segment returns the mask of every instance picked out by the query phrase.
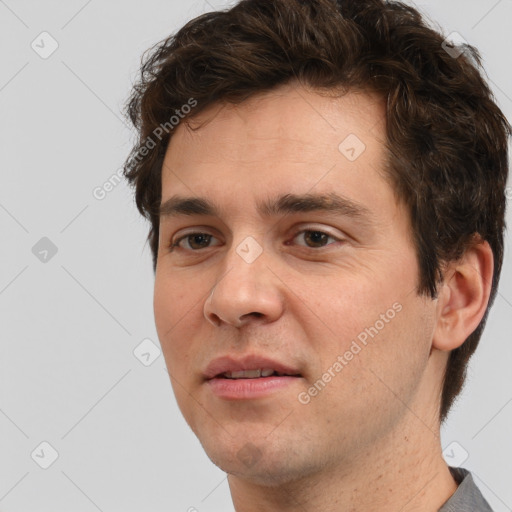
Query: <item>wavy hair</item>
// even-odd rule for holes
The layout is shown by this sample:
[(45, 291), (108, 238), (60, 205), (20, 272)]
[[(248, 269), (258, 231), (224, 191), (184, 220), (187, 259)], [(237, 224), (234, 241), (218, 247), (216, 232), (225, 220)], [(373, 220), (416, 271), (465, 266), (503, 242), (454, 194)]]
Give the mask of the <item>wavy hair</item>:
[(380, 93), (386, 106), (387, 162), (385, 172), (396, 195), (408, 208), (420, 270), (417, 293), (436, 298), (444, 263), (457, 259), (477, 240), (488, 240), (494, 256), (494, 270), (490, 300), (482, 322), (460, 347), (451, 351), (443, 382), (439, 417), (443, 421), (464, 383), (468, 361), (479, 343), (489, 310), (495, 298), (503, 259), (508, 158), (507, 147), (511, 127), (497, 105), (483, 76), (480, 55), (474, 47), (466, 44), (451, 52), (440, 32), (430, 26), (417, 10), (400, 2), (379, 0), (242, 0), (229, 10), (207, 13), (189, 22), (176, 33), (149, 49), (143, 56), (140, 76), (126, 105), (126, 113), (136, 129), (139, 137), (124, 165), (125, 176), (134, 187), (137, 208), (151, 223), (148, 239), (156, 268), (159, 231), (159, 207), (161, 200), (161, 170), (167, 146), (173, 132), (171, 118), (178, 115), (183, 118), (184, 105), (194, 105), (190, 117), (218, 101), (238, 103), (253, 95), (294, 80), (317, 89), (365, 90)]

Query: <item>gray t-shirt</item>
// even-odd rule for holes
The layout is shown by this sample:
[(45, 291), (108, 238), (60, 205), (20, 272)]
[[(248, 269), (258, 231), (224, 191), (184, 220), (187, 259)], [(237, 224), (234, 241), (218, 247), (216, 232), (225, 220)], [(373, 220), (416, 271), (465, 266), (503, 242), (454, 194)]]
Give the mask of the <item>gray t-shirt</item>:
[(445, 503), (438, 512), (493, 512), (488, 503), (484, 498), (474, 481), (470, 472), (463, 468), (448, 467), (452, 475), (459, 485), (455, 492)]

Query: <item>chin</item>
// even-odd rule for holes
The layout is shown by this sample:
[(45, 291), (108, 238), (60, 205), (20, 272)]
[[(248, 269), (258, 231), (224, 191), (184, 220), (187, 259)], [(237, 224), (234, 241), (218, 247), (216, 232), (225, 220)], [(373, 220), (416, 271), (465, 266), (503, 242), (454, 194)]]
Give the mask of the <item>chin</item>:
[(288, 449), (261, 442), (257, 445), (249, 440), (245, 440), (235, 444), (233, 440), (227, 445), (223, 445), (216, 439), (202, 445), (207, 455), (215, 465), (228, 474), (255, 484), (267, 487), (277, 487), (308, 476), (320, 469), (315, 467), (312, 460), (301, 462), (301, 454), (292, 449)]

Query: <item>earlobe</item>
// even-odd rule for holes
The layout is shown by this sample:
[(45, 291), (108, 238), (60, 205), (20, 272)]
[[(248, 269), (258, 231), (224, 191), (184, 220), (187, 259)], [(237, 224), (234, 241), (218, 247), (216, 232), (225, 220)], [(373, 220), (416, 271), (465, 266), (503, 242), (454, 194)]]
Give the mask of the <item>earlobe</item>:
[(461, 259), (448, 264), (444, 273), (445, 278), (438, 293), (437, 320), (432, 343), (433, 348), (444, 351), (450, 351), (462, 345), (467, 338), (477, 327), (485, 313), (489, 299), (492, 283), (494, 259), (490, 245), (485, 241), (480, 241), (466, 250)]

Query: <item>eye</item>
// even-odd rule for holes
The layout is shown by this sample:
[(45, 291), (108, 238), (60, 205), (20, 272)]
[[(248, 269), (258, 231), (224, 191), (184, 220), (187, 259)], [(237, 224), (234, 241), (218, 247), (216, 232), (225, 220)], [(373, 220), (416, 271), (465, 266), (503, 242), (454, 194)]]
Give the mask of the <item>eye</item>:
[[(305, 247), (312, 248), (321, 248), (332, 244), (327, 244), (328, 240), (331, 239), (335, 241), (342, 241), (341, 239), (337, 238), (330, 234), (320, 230), (315, 230), (307, 229), (299, 232), (294, 236), (294, 240), (300, 237), (305, 241)], [(297, 245), (303, 245), (302, 243)]]
[[(202, 249), (206, 249), (215, 245), (220, 245), (220, 243), (212, 234), (201, 232), (192, 232), (184, 235), (175, 240), (170, 247), (171, 252), (175, 247), (182, 249), (197, 252)], [(329, 239), (335, 242), (344, 241), (322, 230), (310, 229), (306, 229), (296, 233), (292, 240), (302, 238), (303, 242), (296, 244), (307, 248), (320, 249), (332, 244), (333, 242), (329, 243)], [(213, 245), (211, 243), (212, 239), (219, 242)]]
[[(215, 238), (211, 234), (199, 232), (194, 233), (189, 233), (182, 236), (173, 242), (171, 246), (171, 250), (177, 247), (187, 250), (197, 251), (201, 249), (208, 248), (210, 241)], [(182, 244), (183, 240), (185, 243), (185, 248)]]

